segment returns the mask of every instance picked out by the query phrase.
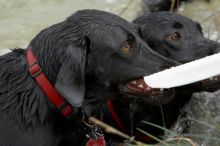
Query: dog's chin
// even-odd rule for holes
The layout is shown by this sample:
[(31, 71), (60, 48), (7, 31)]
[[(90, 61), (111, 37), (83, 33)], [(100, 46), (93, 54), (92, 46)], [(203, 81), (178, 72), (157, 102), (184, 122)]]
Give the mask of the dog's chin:
[(145, 102), (146, 104), (161, 105), (165, 104), (171, 101), (174, 96), (175, 92), (174, 89), (154, 89), (150, 87), (145, 83), (143, 78), (138, 78), (140, 79), (134, 80), (123, 85), (120, 90), (121, 90), (122, 94), (124, 94), (126, 97), (136, 99)]

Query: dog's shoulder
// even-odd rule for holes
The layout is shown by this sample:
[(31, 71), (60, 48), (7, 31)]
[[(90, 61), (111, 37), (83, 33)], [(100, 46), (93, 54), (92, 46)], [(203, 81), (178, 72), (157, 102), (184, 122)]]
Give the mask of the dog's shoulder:
[(10, 61), (14, 61), (17, 60), (20, 56), (25, 54), (25, 49), (17, 48), (12, 48), (14, 49), (9, 49), (12, 51), (8, 53), (1, 56), (0, 57), (0, 65), (3, 66), (6, 64), (12, 62)]
[(1, 56), (0, 57), (0, 69), (1, 67), (0, 74), (0, 79), (6, 78), (6, 76), (8, 77), (13, 74), (15, 74), (19, 72), (24, 70), (25, 64), (25, 51), (24, 49), (16, 48), (17, 49), (12, 49), (11, 48), (12, 52), (10, 52)]

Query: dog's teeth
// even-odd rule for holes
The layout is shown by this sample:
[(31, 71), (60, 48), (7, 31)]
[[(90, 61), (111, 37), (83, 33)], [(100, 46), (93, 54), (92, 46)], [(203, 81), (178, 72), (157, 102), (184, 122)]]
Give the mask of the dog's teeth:
[(163, 92), (165, 90), (162, 88), (160, 88), (160, 91)]
[(213, 80), (217, 81), (219, 79), (216, 77), (214, 77)]
[(208, 79), (211, 80), (211, 81), (215, 79), (212, 77)]
[(143, 84), (139, 84), (138, 87), (143, 88), (144, 88)]
[(151, 90), (151, 89), (148, 85), (147, 90)]
[(137, 82), (136, 81), (132, 81), (133, 84), (137, 84)]

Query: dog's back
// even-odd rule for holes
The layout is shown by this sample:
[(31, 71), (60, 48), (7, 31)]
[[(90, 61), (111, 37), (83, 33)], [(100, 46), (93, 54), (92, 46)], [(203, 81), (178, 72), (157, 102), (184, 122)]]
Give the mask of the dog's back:
[[(33, 146), (44, 145), (48, 145), (51, 143), (56, 143), (56, 141), (51, 134), (51, 130), (48, 126), (40, 124), (45, 120), (46, 112), (45, 100), (37, 99), (35, 95), (43, 93), (41, 91), (37, 92), (38, 88), (28, 74), (26, 62), (25, 57), (25, 50), (21, 49), (16, 49), (11, 52), (4, 55), (0, 56), (0, 109), (0, 146), (20, 146), (29, 145)], [(40, 119), (42, 122), (37, 121)]]

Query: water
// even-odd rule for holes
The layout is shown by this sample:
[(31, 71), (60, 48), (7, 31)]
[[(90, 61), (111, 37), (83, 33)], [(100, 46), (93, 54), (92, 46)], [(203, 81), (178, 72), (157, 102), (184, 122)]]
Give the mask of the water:
[(116, 14), (120, 14), (128, 6), (129, 6), (121, 16), (131, 21), (141, 9), (141, 0), (135, 0), (131, 2), (131, 0), (28, 0), (30, 1), (24, 0), (0, 0), (0, 11), (1, 9), (0, 18), (0, 54), (6, 52), (5, 48), (23, 47), (27, 46), (32, 38), (41, 30), (55, 23), (62, 21), (67, 17), (76, 11), (82, 9), (96, 9), (108, 11)]
[(183, 131), (187, 136), (187, 137), (192, 138), (194, 142), (198, 143), (198, 146), (219, 146), (220, 144), (220, 113), (220, 90), (213, 93), (204, 92), (198, 93), (194, 93), (191, 99), (188, 104), (186, 104), (182, 111), (182, 113), (179, 117), (176, 123), (173, 127), (172, 130), (180, 135), (181, 135)]
[(219, 41), (220, 39), (220, 6), (220, 0), (210, 0), (210, 2), (209, 2), (206, 0), (193, 0), (192, 2), (188, 3), (184, 3), (181, 5), (180, 12), (182, 14), (189, 17), (198, 22), (202, 25), (204, 35), (208, 38)]
[[(32, 0), (28, 1), (24, 0), (0, 0), (0, 11), (1, 9), (0, 18), (0, 54), (5, 52), (5, 48), (24, 47), (28, 44), (33, 37), (41, 30), (53, 24), (61, 21), (76, 11), (82, 9), (96, 9), (108, 11), (116, 14), (120, 14), (123, 10), (124, 12), (121, 16), (129, 20), (133, 20), (141, 10), (141, 0)], [(218, 7), (220, 4), (220, 0), (211, 0), (211, 3), (208, 3), (204, 0), (193, 0), (193, 2), (184, 4), (181, 6), (180, 11), (183, 15), (188, 16), (194, 20), (201, 22), (205, 36), (211, 39), (215, 40), (219, 40), (220, 24), (220, 7)], [(215, 13), (215, 17), (207, 18)], [(128, 7), (128, 9), (125, 8)]]
[[(213, 93), (202, 92), (193, 94), (192, 98), (182, 111), (182, 113), (179, 117), (177, 121), (173, 126), (173, 130), (181, 135), (182, 132), (187, 129), (186, 133), (188, 134), (188, 137), (190, 137), (201, 146), (220, 146), (220, 128), (219, 130), (220, 122), (220, 90)], [(211, 0), (209, 3), (205, 0), (193, 0), (192, 2), (183, 4), (180, 9), (180, 13), (191, 18), (195, 21), (199, 22), (203, 28), (203, 32), (206, 37), (212, 40), (220, 41), (220, 0)]]

